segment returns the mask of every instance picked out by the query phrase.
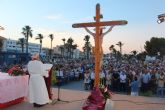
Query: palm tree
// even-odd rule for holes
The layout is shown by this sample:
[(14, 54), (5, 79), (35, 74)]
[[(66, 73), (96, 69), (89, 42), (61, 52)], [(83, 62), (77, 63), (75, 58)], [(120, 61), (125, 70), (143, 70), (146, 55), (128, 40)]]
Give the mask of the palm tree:
[(66, 39), (64, 37), (62, 40), (64, 44), (62, 45), (64, 45), (63, 47), (63, 51), (62, 54), (63, 52), (62, 56), (64, 57), (65, 47), (66, 46), (65, 43)]
[(89, 35), (86, 35), (84, 39), (85, 42), (86, 40), (85, 44), (84, 48), (85, 47), (87, 59), (89, 59), (89, 55), (91, 50), (91, 45), (89, 41), (90, 37)]
[(65, 40), (67, 39), (63, 38), (62, 40), (64, 43), (65, 46)]
[(113, 50), (112, 50), (115, 55), (115, 59), (117, 56), (117, 51), (114, 47)]
[(70, 37), (67, 41), (68, 46), (69, 58), (71, 58), (71, 53), (72, 55), (71, 51), (72, 53), (72, 47), (74, 40)]
[(52, 48), (52, 42), (54, 38), (53, 34), (51, 34), (47, 37), (49, 37), (51, 41), (51, 50)]
[(25, 39), (26, 38), (19, 38), (17, 44), (20, 44), (21, 45), (22, 53), (24, 52)]
[(72, 45), (72, 50), (74, 50), (70, 53), (72, 53), (72, 57), (73, 59), (73, 55), (75, 48), (76, 50), (78, 46), (77, 45), (77, 44), (73, 44), (75, 45)]
[(37, 39), (40, 40), (40, 52), (41, 54), (42, 44), (43, 35), (42, 34), (38, 34), (37, 38), (36, 36), (36, 41)]
[(135, 57), (137, 55), (137, 51), (135, 50), (131, 51), (131, 52)]
[(28, 53), (28, 40), (30, 36), (32, 39), (32, 31), (30, 26), (26, 26), (21, 29), (23, 30), (22, 33), (24, 36), (26, 40), (26, 53)]
[(110, 51), (113, 51), (114, 47), (114, 45), (111, 45), (109, 48)]
[(120, 41), (115, 45), (118, 45), (120, 49), (120, 53), (122, 56), (122, 47), (124, 44)]
[(50, 58), (52, 58), (52, 42), (54, 38), (53, 34), (51, 34), (47, 37), (49, 37), (51, 41), (51, 45), (50, 54)]

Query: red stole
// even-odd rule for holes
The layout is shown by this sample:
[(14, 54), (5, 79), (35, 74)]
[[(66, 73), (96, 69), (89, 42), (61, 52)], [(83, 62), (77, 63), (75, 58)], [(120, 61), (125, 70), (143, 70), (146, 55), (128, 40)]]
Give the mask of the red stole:
[(49, 97), (49, 99), (52, 99), (52, 95), (51, 86), (52, 84), (51, 83), (52, 71), (52, 67), (51, 69), (48, 74), (49, 74), (49, 77), (45, 78), (47, 77), (44, 77), (47, 89)]

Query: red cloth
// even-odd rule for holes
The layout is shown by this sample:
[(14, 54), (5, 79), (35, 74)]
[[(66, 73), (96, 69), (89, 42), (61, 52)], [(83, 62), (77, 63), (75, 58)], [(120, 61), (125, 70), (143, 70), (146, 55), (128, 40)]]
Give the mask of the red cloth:
[(104, 110), (105, 102), (104, 96), (102, 94), (99, 88), (97, 87), (95, 87), (92, 91), (90, 96), (88, 97), (83, 106), (83, 110)]
[(48, 74), (49, 74), (49, 77), (45, 78), (47, 77), (44, 77), (47, 89), (49, 97), (49, 99), (52, 99), (52, 95), (51, 86), (52, 84), (51, 83), (52, 69), (51, 67), (51, 69)]
[(16, 99), (12, 101), (4, 103), (0, 103), (0, 108), (4, 108), (9, 106), (17, 104), (23, 101), (24, 99), (24, 97), (23, 97)]

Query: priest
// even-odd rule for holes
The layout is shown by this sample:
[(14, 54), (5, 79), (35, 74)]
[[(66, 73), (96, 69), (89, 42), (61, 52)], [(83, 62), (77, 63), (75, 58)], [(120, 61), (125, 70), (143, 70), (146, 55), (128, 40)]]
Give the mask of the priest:
[(27, 64), (28, 71), (30, 75), (29, 86), (29, 102), (32, 103), (33, 103), (34, 107), (40, 107), (48, 103), (49, 103), (49, 98), (47, 88), (45, 83), (44, 76), (48, 77), (48, 71), (45, 70), (44, 64), (40, 61), (39, 54), (34, 54), (32, 57), (32, 61), (29, 61), (28, 66)]

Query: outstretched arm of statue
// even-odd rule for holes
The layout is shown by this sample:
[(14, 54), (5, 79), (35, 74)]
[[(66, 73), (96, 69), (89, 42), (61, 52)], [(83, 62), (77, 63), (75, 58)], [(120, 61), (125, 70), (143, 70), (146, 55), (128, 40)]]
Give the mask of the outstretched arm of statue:
[(109, 33), (112, 29), (113, 29), (114, 25), (110, 27), (106, 32), (102, 33), (102, 37)]
[(93, 32), (92, 32), (86, 27), (84, 27), (85, 29), (90, 35), (95, 36)]

